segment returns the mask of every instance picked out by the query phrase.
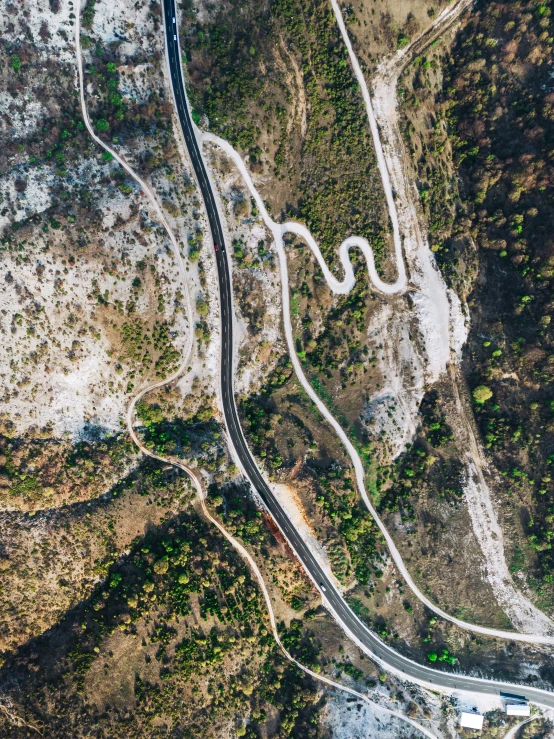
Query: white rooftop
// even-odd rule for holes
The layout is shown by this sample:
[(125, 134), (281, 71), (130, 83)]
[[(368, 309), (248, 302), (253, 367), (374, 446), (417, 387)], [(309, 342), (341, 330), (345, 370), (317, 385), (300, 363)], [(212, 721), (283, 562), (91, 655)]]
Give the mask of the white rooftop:
[(530, 706), (527, 704), (506, 704), (506, 714), (510, 716), (530, 716)]
[(480, 714), (471, 712), (461, 712), (460, 723), (461, 727), (479, 730), (482, 730), (483, 726), (484, 717)]

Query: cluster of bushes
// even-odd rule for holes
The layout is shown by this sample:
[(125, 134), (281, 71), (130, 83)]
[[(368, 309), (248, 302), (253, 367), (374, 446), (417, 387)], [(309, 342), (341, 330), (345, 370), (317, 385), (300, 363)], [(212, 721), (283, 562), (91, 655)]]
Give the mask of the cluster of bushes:
[(303, 664), (312, 668), (317, 667), (322, 650), (321, 646), (312, 633), (307, 631), (302, 620), (295, 619), (290, 622), (288, 630), (282, 622), (279, 626), (280, 636), (283, 644), (289, 653)]
[(266, 529), (262, 522), (262, 515), (254, 504), (248, 487), (229, 484), (222, 488), (211, 487), (209, 493), (209, 500), (214, 506), (224, 522), (227, 530), (234, 535), (242, 538), (245, 542), (255, 546), (259, 546), (268, 542)]
[[(366, 357), (366, 348), (362, 344), (361, 335), (365, 334), (369, 292), (366, 279), (361, 275), (353, 289), (347, 296), (341, 297), (325, 318), (325, 327), (309, 350), (305, 352), (306, 361), (324, 378), (334, 380), (337, 371), (345, 387), (353, 372), (360, 372), (359, 363), (362, 371)], [(304, 341), (310, 347), (310, 323), (304, 319)]]
[(94, 20), (96, 10), (95, 5), (95, 0), (87, 0), (86, 4), (82, 11), (81, 20), (81, 25), (86, 29), (92, 28)]
[(444, 500), (457, 506), (463, 496), (462, 477), (463, 468), (457, 457), (448, 455), (448, 448), (443, 449), (453, 438), (452, 432), (440, 410), (441, 400), (437, 390), (431, 390), (423, 398), (420, 409), (421, 426), (415, 440), (392, 466), (379, 466), (376, 487), (379, 497), (378, 510), (393, 512), (399, 511), (403, 520), (414, 523), (416, 519), (415, 502), (426, 497)]
[[(117, 143), (119, 137), (140, 133), (149, 135), (156, 131), (162, 132), (162, 137), (157, 140), (158, 147), (167, 144), (166, 133), (170, 130), (171, 104), (166, 98), (162, 90), (156, 89), (151, 92), (148, 99), (140, 103), (133, 98), (123, 96), (120, 86), (121, 79), (126, 73), (118, 71), (119, 66), (134, 64), (139, 65), (147, 61), (143, 56), (122, 60), (118, 56), (118, 45), (114, 44), (104, 47), (101, 41), (82, 33), (81, 44), (83, 49), (91, 49), (93, 62), (85, 67), (86, 85), (92, 85), (96, 95), (88, 100), (88, 104), (95, 127), (98, 132), (107, 136)], [(165, 165), (164, 156), (143, 155), (142, 162), (148, 167)], [(94, 14), (94, 3), (89, 3), (83, 12), (83, 26), (90, 30)], [(90, 25), (85, 25), (85, 20), (88, 15), (91, 19)], [(103, 154), (104, 161), (110, 161), (111, 157)]]
[(189, 247), (188, 256), (190, 261), (194, 262), (198, 261), (202, 247), (203, 241), (203, 233), (200, 228), (189, 235), (188, 242)]
[(424, 397), (420, 406), (420, 412), (422, 419), (422, 426), (426, 439), (433, 448), (438, 449), (454, 439), (453, 434), (451, 429), (445, 419), (445, 414), (440, 410), (439, 393), (435, 390), (430, 390)]
[(213, 417), (213, 410), (209, 405), (198, 410), (192, 418), (173, 417), (169, 418), (167, 412), (157, 404), (138, 403), (136, 411), (139, 418), (144, 425), (142, 436), (145, 446), (161, 455), (169, 455), (196, 460), (200, 460), (203, 468), (213, 472), (221, 468), (226, 462), (226, 455), (220, 441), (220, 429)]
[(430, 662), (444, 662), (452, 666), (458, 662), (457, 658), (450, 654), (448, 648), (444, 648), (438, 652), (433, 651), (428, 653), (427, 656)]
[(117, 64), (113, 61), (104, 62), (103, 69), (96, 66), (90, 66), (87, 70), (88, 74), (94, 78), (96, 88), (100, 93), (100, 101), (103, 106), (97, 115), (95, 125), (98, 131), (102, 133), (107, 133), (111, 127), (110, 121), (123, 121), (127, 109), (124, 103), (122, 95), (118, 91), (119, 79), (117, 73)]
[[(365, 585), (369, 583), (372, 574), (379, 578), (383, 573), (377, 563), (377, 543), (380, 537), (377, 527), (370, 514), (357, 500), (357, 493), (351, 476), (344, 467), (336, 464), (316, 477), (317, 495), (317, 505), (330, 516), (348, 551), (351, 564), (358, 582)], [(350, 574), (339, 570), (337, 576)]]
[(124, 436), (116, 436), (100, 441), (80, 441), (73, 445), (49, 439), (31, 439), (23, 437), (9, 438), (0, 434), (0, 478), (3, 482), (0, 492), (0, 498), (11, 505), (19, 498), (17, 505), (30, 506), (50, 506), (59, 502), (60, 498), (72, 500), (93, 497), (109, 483), (114, 473), (122, 470), (135, 450)]
[[(239, 267), (243, 268), (258, 267), (261, 263), (261, 259), (254, 257), (246, 251), (244, 242), (240, 239), (233, 239), (233, 255)], [(263, 254), (259, 255), (263, 257)]]
[(277, 415), (275, 403), (272, 398), (272, 394), (286, 383), (292, 376), (292, 365), (288, 357), (281, 357), (276, 367), (271, 373), (258, 394), (250, 396), (242, 400), (239, 405), (239, 412), (253, 450), (256, 456), (266, 460), (271, 469), (277, 469), (283, 465), (283, 459), (277, 447), (272, 429), (272, 418)]
[(151, 330), (138, 319), (126, 321), (122, 327), (122, 343), (126, 356), (140, 366), (139, 374), (153, 367), (156, 377), (164, 377), (170, 375), (178, 367), (181, 356), (179, 352), (174, 346), (172, 342), (171, 328), (166, 321), (156, 320)]

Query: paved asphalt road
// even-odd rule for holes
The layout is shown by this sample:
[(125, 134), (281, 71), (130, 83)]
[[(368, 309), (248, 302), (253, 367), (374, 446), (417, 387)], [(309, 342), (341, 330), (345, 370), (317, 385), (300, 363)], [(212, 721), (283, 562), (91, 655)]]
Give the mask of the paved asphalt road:
[(181, 65), (177, 26), (173, 21), (176, 16), (175, 0), (163, 0), (167, 49), (172, 83), (180, 123), (187, 147), (204, 200), (214, 243), (219, 282), (221, 317), (221, 384), (224, 415), (228, 431), (245, 472), (299, 558), (316, 583), (324, 585), (326, 599), (347, 632), (366, 647), (386, 666), (393, 668), (407, 679), (414, 678), (434, 685), (488, 694), (497, 694), (501, 691), (523, 693), (532, 701), (554, 707), (554, 693), (531, 688), (438, 671), (424, 665), (420, 665), (399, 654), (385, 644), (360, 622), (315, 560), (302, 538), (297, 532), (274, 497), (258, 468), (247, 446), (239, 421), (233, 395), (233, 342), (232, 284), (222, 228), (214, 196), (196, 138), (186, 100)]

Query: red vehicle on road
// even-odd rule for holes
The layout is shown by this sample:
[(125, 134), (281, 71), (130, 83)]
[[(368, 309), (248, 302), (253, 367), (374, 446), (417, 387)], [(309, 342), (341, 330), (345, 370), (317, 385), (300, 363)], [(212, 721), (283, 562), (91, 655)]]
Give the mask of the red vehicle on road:
[(216, 252), (218, 251), (218, 245), (214, 243), (214, 247)]

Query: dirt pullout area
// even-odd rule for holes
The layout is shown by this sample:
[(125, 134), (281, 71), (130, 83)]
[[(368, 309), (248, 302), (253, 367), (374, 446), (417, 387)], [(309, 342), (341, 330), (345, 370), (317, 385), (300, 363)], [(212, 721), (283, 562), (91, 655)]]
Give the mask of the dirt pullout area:
[[(281, 484), (274, 484), (272, 487), (276, 498), (288, 517), (293, 523), (295, 527), (309, 547), (311, 552), (316, 556), (318, 562), (329, 577), (336, 581), (334, 574), (331, 569), (327, 554), (324, 547), (319, 541), (309, 521), (303, 508), (297, 492), (294, 488), (289, 485)], [(340, 582), (336, 584), (340, 587)]]

